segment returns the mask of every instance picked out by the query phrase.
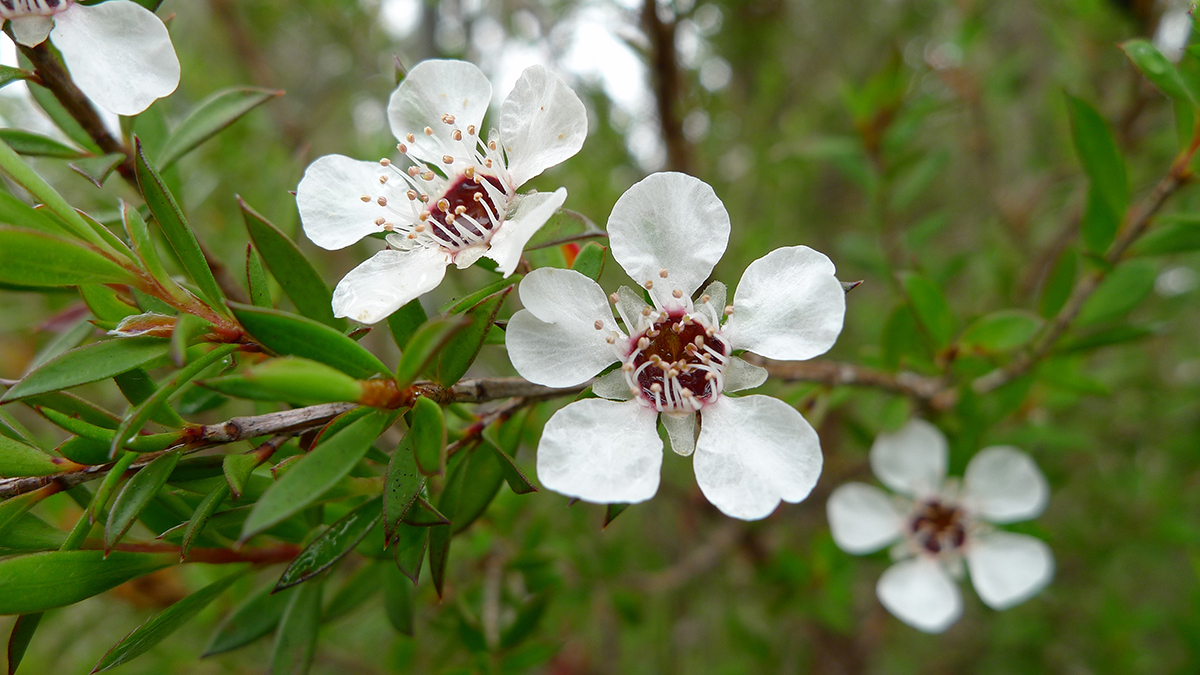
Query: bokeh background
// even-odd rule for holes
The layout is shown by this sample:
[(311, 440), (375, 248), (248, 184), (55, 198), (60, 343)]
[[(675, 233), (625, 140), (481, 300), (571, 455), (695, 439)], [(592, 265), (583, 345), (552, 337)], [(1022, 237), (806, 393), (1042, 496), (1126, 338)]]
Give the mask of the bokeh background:
[[(497, 105), (525, 66), (541, 62), (562, 75), (587, 103), (591, 130), (581, 153), (533, 181), (537, 189), (569, 188), (568, 206), (603, 224), (617, 196), (649, 171), (688, 171), (711, 184), (731, 213), (734, 235), (714, 276), (732, 286), (748, 263), (778, 246), (806, 244), (831, 256), (842, 279), (866, 282), (849, 295), (845, 331), (828, 359), (965, 379), (1006, 361), (1007, 355), (937, 352), (909, 330), (896, 273), (919, 270), (944, 289), (959, 329), (981, 315), (1012, 307), (1041, 313), (1053, 304), (1051, 279), (1088, 265), (1077, 240), (1087, 183), (1072, 147), (1066, 93), (1091, 102), (1109, 122), (1125, 158), (1133, 197), (1143, 197), (1165, 172), (1181, 143), (1171, 105), (1130, 66), (1117, 44), (1153, 33), (1163, 6), (1141, 0), (872, 0), (856, 3), (798, 0), (558, 1), (416, 0), (166, 0), (163, 5), (184, 70), (179, 92), (155, 105), (174, 124), (197, 102), (222, 87), (253, 84), (287, 91), (181, 161), (177, 179), (185, 211), (202, 239), (237, 269), (248, 242), (235, 194), (294, 235), (331, 285), (372, 251), (373, 242), (324, 253), (303, 239), (291, 194), (309, 161), (332, 152), (368, 159), (395, 155), (385, 111), (397, 65), (432, 58), (467, 58), (493, 77)], [(483, 518), (454, 543), (446, 598), (439, 602), (426, 578), (419, 588), (414, 638), (393, 631), (379, 597), (323, 627), (313, 673), (521, 673), (574, 674), (911, 673), (1195, 673), (1200, 663), (1200, 253), (1143, 257), (1135, 302), (1092, 318), (1031, 379), (941, 412), (883, 390), (770, 382), (766, 389), (799, 406), (820, 432), (827, 467), (812, 497), (757, 523), (734, 522), (706, 504), (687, 460), (667, 453), (661, 492), (602, 528), (605, 510), (545, 491), (520, 497), (504, 489)], [(885, 553), (859, 558), (839, 552), (830, 537), (823, 503), (832, 489), (846, 480), (872, 481), (865, 461), (872, 437), (914, 415), (929, 417), (951, 436), (953, 474), (982, 446), (1011, 442), (1032, 454), (1050, 480), (1053, 496), (1043, 517), (1011, 528), (1045, 538), (1057, 556), (1057, 577), (1044, 593), (1004, 613), (989, 610), (965, 584), (966, 614), (943, 635), (924, 635), (889, 616), (874, 597), (874, 582), (889, 563)], [(21, 669), (29, 673), (85, 673), (113, 643), (158, 609), (220, 573), (187, 565), (47, 616)], [(273, 569), (248, 580), (150, 653), (122, 668), (125, 673), (260, 673), (269, 661), (270, 641), (199, 661), (213, 627), (236, 602), (272, 580)], [(62, 324), (54, 319), (76, 296), (0, 293), (0, 376), (17, 377)], [(52, 159), (36, 164), (76, 206), (104, 214), (135, 195), (115, 177), (100, 191)], [(15, 84), (0, 91), (0, 111), (8, 125), (45, 129)], [(476, 271), (450, 277), (425, 303), (432, 309), (488, 278)], [(531, 473), (537, 429), (561, 401), (536, 408), (518, 459)], [(473, 373), (511, 375), (502, 347), (486, 347)], [(376, 562), (354, 557), (328, 582), (331, 590)], [(1196, 191), (1184, 190), (1165, 211), (1195, 213)], [(389, 362), (397, 355), (386, 334), (363, 341)], [(611, 263), (601, 285), (628, 283)], [(52, 436), (31, 416), (13, 411), (35, 430)]]

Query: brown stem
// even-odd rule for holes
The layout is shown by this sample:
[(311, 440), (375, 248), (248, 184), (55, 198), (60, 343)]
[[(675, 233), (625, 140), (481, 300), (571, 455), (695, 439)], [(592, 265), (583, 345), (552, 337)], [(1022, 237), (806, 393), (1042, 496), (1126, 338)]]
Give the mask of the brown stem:
[(32, 63), (42, 83), (56, 98), (104, 153), (122, 153), (125, 157), (117, 169), (124, 179), (136, 188), (137, 184), (133, 150), (118, 139), (113, 137), (103, 123), (88, 99), (76, 86), (62, 64), (50, 51), (44, 42), (34, 47), (19, 46), (22, 52)]
[(683, 132), (683, 126), (678, 110), (681, 97), (682, 85), (675, 45), (676, 21), (664, 22), (659, 14), (659, 6), (657, 0), (644, 0), (641, 18), (644, 30), (650, 43), (650, 65), (661, 130), (667, 153), (667, 169), (694, 174), (692, 167), (691, 148)]
[(976, 393), (983, 394), (993, 391), (1028, 372), (1051, 352), (1057, 341), (1066, 333), (1088, 299), (1104, 279), (1111, 268), (1120, 262), (1129, 248), (1150, 226), (1154, 217), (1169, 198), (1191, 179), (1189, 164), (1200, 147), (1200, 121), (1194, 129), (1192, 143), (1177, 156), (1166, 176), (1158, 183), (1137, 212), (1129, 219), (1103, 257), (1106, 266), (1083, 276), (1075, 286), (1063, 307), (1037, 337), (1030, 348), (1016, 357), (1009, 363), (974, 380), (970, 386)]
[(741, 357), (751, 363), (766, 368), (771, 377), (787, 381), (817, 382), (830, 386), (861, 386), (877, 388), (909, 396), (920, 400), (931, 401), (941, 394), (945, 386), (942, 379), (904, 371), (891, 373), (847, 363), (816, 360), (796, 362), (773, 361), (747, 352)]

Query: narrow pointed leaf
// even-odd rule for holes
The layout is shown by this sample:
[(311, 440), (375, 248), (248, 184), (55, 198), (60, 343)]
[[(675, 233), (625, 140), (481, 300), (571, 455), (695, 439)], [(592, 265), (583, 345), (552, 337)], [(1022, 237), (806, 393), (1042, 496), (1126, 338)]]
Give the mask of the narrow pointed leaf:
[(24, 130), (8, 128), (9, 129), (0, 129), (0, 139), (6, 143), (21, 155), (47, 157), (63, 159), (73, 159), (86, 156), (85, 152), (45, 136)]
[(281, 400), (307, 405), (330, 402), (357, 402), (363, 397), (363, 384), (341, 371), (319, 362), (293, 357), (284, 357), (266, 361), (238, 374), (209, 379), (202, 385), (230, 396), (275, 401)]
[(104, 551), (94, 550), (38, 552), (0, 560), (0, 615), (27, 614), (70, 605), (103, 592), (128, 581), (174, 564), (173, 554), (151, 554), (116, 551), (105, 557)]
[(594, 280), (598, 279), (604, 268), (606, 259), (607, 248), (595, 242), (588, 242), (580, 249), (573, 262), (571, 268)]
[(964, 331), (959, 343), (966, 349), (981, 351), (987, 353), (997, 353), (1011, 350), (1029, 342), (1045, 322), (1034, 313), (1021, 310), (1001, 310), (984, 316), (974, 322)]
[(244, 491), (246, 483), (249, 479), (252, 472), (260, 463), (259, 458), (252, 454), (234, 454), (225, 456), (223, 460), (223, 472), (234, 498), (239, 499)]
[(424, 480), (418, 468), (413, 448), (413, 435), (410, 430), (392, 454), (388, 465), (383, 494), (383, 506), (385, 530), (385, 538), (390, 540), (395, 529), (400, 522), (405, 513), (409, 510), (424, 484)]
[(275, 353), (284, 356), (298, 356), (327, 364), (356, 378), (365, 379), (378, 374), (390, 376), (390, 370), (369, 351), (334, 328), (303, 317), (275, 310), (234, 303), (230, 303), (236, 317), (253, 338)]
[(244, 540), (297, 513), (319, 498), (349, 472), (365, 455), (368, 449), (394, 418), (394, 412), (372, 410), (331, 436), (324, 437), (316, 447), (299, 461), (263, 494), (246, 520), (241, 537)]
[(295, 591), (273, 593), (273, 587), (268, 586), (241, 604), (228, 616), (222, 622), (210, 639), (203, 653), (205, 657), (233, 650), (251, 643), (271, 633), (279, 623)]
[(1132, 310), (1146, 298), (1153, 290), (1158, 273), (1158, 266), (1150, 259), (1141, 258), (1126, 261), (1118, 266), (1103, 280), (1081, 308), (1076, 321), (1077, 326), (1084, 326), (1119, 319)]
[(16, 226), (27, 229), (39, 231), (50, 235), (72, 237), (71, 231), (45, 209), (36, 209), (28, 205), (15, 196), (5, 192), (0, 192), (0, 223)]
[(38, 613), (24, 614), (18, 616), (9, 638), (7, 651), (8, 661), (7, 675), (15, 675), (30, 642), (44, 614), (39, 612)]
[(92, 246), (36, 231), (0, 225), (0, 283), (28, 286), (76, 286), (82, 284), (101, 283), (135, 284), (139, 281), (134, 274)]
[(1119, 45), (1122, 50), (1138, 70), (1153, 84), (1167, 96), (1195, 108), (1200, 107), (1200, 103), (1188, 89), (1178, 70), (1150, 41), (1143, 39), (1133, 39)]
[(6, 436), (0, 436), (0, 477), (5, 478), (29, 476), (41, 476), (54, 474), (61, 470), (62, 458), (55, 458), (36, 448), (11, 439)]
[[(439, 598), (443, 596), (446, 569), (454, 525), (449, 524), (437, 525), (430, 529), (429, 546), (430, 573)], [(455, 463), (451, 470), (438, 501), (439, 510), (454, 523), (469, 458), (465, 457)]]
[(203, 253), (179, 206), (160, 175), (149, 163), (139, 141), (137, 148), (136, 172), (139, 184), (147, 205), (178, 257), (185, 271), (197, 286), (203, 299), (217, 311), (225, 311), (222, 301), (223, 296)]
[(109, 153), (98, 156), (75, 159), (68, 163), (68, 167), (86, 179), (98, 188), (102, 188), (105, 181), (125, 160), (126, 156), (121, 153)]
[(37, 368), (8, 390), (0, 400), (8, 402), (106, 379), (135, 368), (147, 365), (166, 356), (169, 348), (167, 341), (159, 338), (141, 337), (102, 341), (69, 351)]
[(466, 459), (466, 467), (455, 512), (451, 517), (454, 533), (463, 531), (482, 515), (495, 497), (505, 478), (498, 455), (499, 451), (492, 451), (485, 447), (491, 444), (484, 440), (479, 446), (472, 450)]
[(455, 335), (466, 328), (471, 322), (469, 318), (458, 316), (431, 319), (420, 327), (408, 342), (407, 348), (403, 353), (396, 372), (396, 380), (399, 388), (403, 389), (411, 385)]
[(271, 308), (273, 303), (270, 292), (269, 281), (260, 256), (255, 250), (253, 244), (247, 244), (246, 255), (246, 268), (247, 286), (251, 299), (253, 306)]
[[(30, 93), (38, 105), (51, 119), (58, 128), (67, 136), (82, 147), (96, 154), (100, 154), (102, 151), (92, 138), (64, 107), (50, 90), (39, 84), (30, 84), (29, 89)], [(30, 62), (21, 55), (20, 62), (22, 66), (30, 66)]]
[(164, 268), (146, 223), (136, 208), (129, 203), (121, 202), (122, 221), (134, 250), (143, 266), (158, 283), (179, 297), (186, 297), (185, 293), (177, 285)]
[(1072, 136), (1078, 156), (1092, 187), (1117, 220), (1122, 220), (1128, 203), (1128, 186), (1124, 164), (1114, 139), (1103, 117), (1090, 105), (1081, 99), (1068, 95), (1067, 100), (1072, 126)]
[(416, 527), (431, 527), (441, 525), (447, 525), (451, 522), (448, 517), (442, 513), (422, 496), (418, 496), (402, 517), (402, 523)]
[(464, 329), (453, 336), (439, 352), (430, 378), (445, 387), (452, 386), (464, 375), (478, 354), (501, 306), (513, 287), (508, 287), (485, 298), (463, 314), (470, 322)]
[(250, 237), (271, 273), (301, 315), (332, 327), (340, 331), (345, 329), (346, 320), (334, 317), (332, 307), (332, 293), (320, 275), (291, 239), (278, 230), (274, 225), (239, 198), (239, 202)]
[(350, 552), (363, 540), (380, 519), (382, 512), (382, 499), (378, 497), (361, 504), (329, 527), (315, 539), (292, 561), (275, 586), (275, 592), (308, 580), (328, 569)]
[(383, 592), (385, 612), (393, 628), (398, 632), (405, 635), (413, 635), (414, 626), (413, 621), (413, 590), (412, 586), (401, 572), (395, 568), (388, 567), (383, 570)]
[(180, 559), (184, 560), (213, 515), (230, 494), (229, 483), (221, 482), (206, 495), (204, 499), (196, 508), (185, 529), (181, 545)]
[(417, 464), (422, 474), (429, 475), (440, 473), (444, 467), (447, 431), (443, 412), (440, 406), (432, 400), (423, 396), (415, 398), (409, 434), (413, 439), (413, 450)]
[(309, 670), (314, 654), (321, 616), (322, 583), (313, 583), (301, 585), (291, 597), (288, 605), (280, 621), (272, 654), (272, 665), (270, 671), (272, 675), (305, 675)]
[[(136, 368), (114, 376), (114, 381), (128, 401), (135, 406), (141, 404), (156, 393), (158, 387), (153, 381), (145, 370), (141, 368)], [(161, 404), (151, 412), (151, 419), (160, 424), (173, 428), (181, 428), (187, 423), (169, 405)]]
[(618, 516), (628, 508), (631, 504), (619, 503), (607, 504), (605, 518), (603, 525), (606, 528)]
[(928, 278), (917, 273), (906, 273), (901, 276), (901, 281), (916, 316), (939, 348), (943, 348), (949, 344), (957, 330), (957, 322), (942, 291)]
[(123, 639), (106, 654), (95, 667), (92, 672), (102, 672), (127, 662), (144, 653), (170, 635), (206, 607), (247, 572), (249, 567), (229, 575), (176, 602), (141, 625)]
[(110, 550), (124, 535), (165, 484), (181, 457), (181, 452), (175, 451), (160, 456), (134, 474), (117, 496), (110, 511), (105, 530), (105, 550)]
[(539, 490), (520, 469), (512, 458), (493, 444), (485, 441), (483, 445), (494, 452), (504, 478), (514, 492), (518, 494), (527, 494)]
[(402, 353), (406, 350), (410, 340), (416, 332), (427, 320), (427, 316), (418, 298), (411, 301), (400, 308), (387, 317), (387, 323), (391, 334), (395, 343)]
[(198, 103), (179, 126), (169, 137), (158, 154), (158, 162), (164, 171), (181, 157), (235, 122), (250, 111), (266, 102), (283, 95), (284, 91), (249, 87), (239, 87), (219, 90)]
[(414, 585), (418, 583), (420, 571), (428, 544), (430, 528), (413, 526), (402, 523), (397, 526), (395, 533), (394, 555), (397, 568), (412, 581)]

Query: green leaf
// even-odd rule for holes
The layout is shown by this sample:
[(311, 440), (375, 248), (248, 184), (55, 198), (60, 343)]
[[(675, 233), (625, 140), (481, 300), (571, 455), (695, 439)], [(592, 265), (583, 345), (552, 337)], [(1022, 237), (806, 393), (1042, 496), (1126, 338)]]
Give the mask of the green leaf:
[(332, 566), (344, 557), (362, 541), (381, 518), (382, 512), (382, 497), (376, 497), (361, 504), (333, 524), (310, 543), (291, 563), (280, 578), (275, 587), (276, 592), (309, 580)]
[(1154, 335), (1155, 331), (1145, 327), (1119, 324), (1112, 327), (1089, 332), (1063, 341), (1054, 351), (1058, 354), (1067, 354), (1097, 349), (1103, 347), (1133, 342)]
[(370, 446), (394, 419), (394, 413), (380, 410), (372, 410), (331, 436), (324, 436), (313, 450), (303, 457), (262, 495), (247, 518), (241, 536), (243, 541), (297, 513), (319, 498), (345, 476), (365, 455)]
[(901, 281), (916, 316), (922, 325), (939, 348), (945, 348), (953, 338), (957, 330), (957, 322), (945, 297), (937, 285), (924, 276), (913, 272), (908, 272), (901, 275)]
[(213, 327), (210, 322), (195, 315), (183, 313), (178, 317), (171, 334), (171, 360), (178, 367), (182, 367), (187, 363), (188, 357), (187, 349), (189, 345), (208, 332)]
[(269, 281), (260, 256), (255, 250), (253, 244), (247, 244), (246, 257), (246, 269), (247, 285), (251, 299), (253, 306), (271, 308), (273, 304), (269, 286)]
[(1050, 317), (1056, 314), (1064, 306), (1074, 287), (1077, 272), (1079, 255), (1073, 250), (1065, 249), (1052, 267), (1043, 285), (1039, 306), (1039, 312), (1046, 317)]
[(93, 669), (92, 673), (105, 671), (129, 661), (144, 653), (170, 635), (211, 603), (250, 569), (246, 568), (229, 575), (176, 602), (138, 627), (123, 639), (108, 652)]
[(236, 454), (226, 455), (223, 459), (223, 470), (226, 480), (235, 499), (239, 499), (244, 491), (246, 483), (249, 479), (252, 472), (261, 462), (255, 454)]
[(168, 189), (161, 176), (149, 163), (140, 142), (138, 142), (136, 169), (137, 179), (147, 205), (179, 259), (185, 271), (197, 286), (202, 297), (210, 306), (224, 313), (223, 296), (200, 246), (175, 199)]
[(282, 400), (307, 405), (320, 403), (345, 401), (356, 402), (363, 396), (363, 385), (357, 380), (327, 365), (306, 359), (293, 357), (283, 357), (266, 361), (239, 374), (220, 377), (202, 381), (202, 385), (230, 396), (271, 401)]
[(328, 623), (348, 614), (368, 600), (379, 593), (379, 576), (385, 563), (380, 561), (373, 561), (360, 567), (351, 574), (349, 579), (340, 587), (334, 597), (326, 606), (323, 616), (323, 622)]
[(36, 209), (28, 205), (16, 197), (6, 192), (0, 192), (0, 223), (8, 224), (57, 236), (71, 236), (71, 231), (44, 208)]
[(435, 507), (430, 504), (423, 496), (418, 496), (414, 501), (411, 507), (405, 513), (402, 518), (402, 523), (412, 526), (426, 528), (441, 525), (450, 525), (450, 520)]
[(496, 445), (485, 439), (484, 446), (494, 451), (502, 473), (505, 480), (516, 494), (527, 494), (539, 490), (525, 475), (516, 464), (513, 459)]
[(1189, 215), (1161, 217), (1154, 227), (1133, 244), (1132, 253), (1136, 255), (1160, 255), (1189, 252), (1200, 250), (1200, 218)]
[(34, 447), (16, 441), (4, 436), (0, 436), (0, 477), (9, 478), (14, 477), (50, 475), (62, 470), (55, 458)]
[(471, 451), (466, 460), (466, 466), (457, 505), (451, 518), (454, 534), (463, 531), (482, 515), (495, 497), (504, 479), (501, 463), (495, 452), (491, 452), (483, 447), (489, 444), (485, 441)]
[(1072, 126), (1072, 136), (1076, 150), (1092, 188), (1118, 222), (1122, 221), (1128, 204), (1128, 188), (1125, 167), (1116, 144), (1105, 121), (1095, 109), (1086, 102), (1068, 94), (1067, 100)]
[[(101, 442), (111, 448), (116, 436), (116, 430), (110, 428), (96, 426), (75, 417), (47, 408), (39, 407), (38, 410), (47, 420), (68, 431), (89, 440)], [(176, 432), (136, 435), (124, 444), (124, 448), (139, 453), (160, 451), (180, 442), (180, 433)]]
[(413, 446), (414, 434), (410, 431), (399, 444), (391, 456), (387, 470), (383, 495), (383, 506), (385, 530), (385, 539), (390, 541), (396, 528), (419, 494), (425, 482), (418, 468)]
[[(450, 523), (442, 525), (436, 525), (430, 528), (429, 551), (430, 573), (439, 598), (442, 598), (450, 544), (455, 527)], [(453, 521), (458, 505), (470, 457), (464, 457), (455, 463), (449, 474), (438, 502), (439, 511)]]
[(602, 526), (604, 529), (610, 524), (622, 513), (630, 506), (630, 504), (624, 503), (613, 503), (607, 505), (604, 522)]
[[(67, 533), (50, 525), (33, 515), (27, 513), (18, 517), (7, 526), (0, 537), (0, 547), (20, 551), (55, 550), (63, 546), (67, 539)], [(86, 523), (85, 517), (82, 522)]]
[(1103, 255), (1116, 236), (1121, 224), (1121, 213), (1113, 211), (1094, 183), (1089, 186), (1086, 208), (1081, 223), (1081, 234), (1086, 249), (1097, 255)]
[(427, 547), (429, 538), (430, 528), (409, 525), (401, 522), (395, 530), (394, 556), (397, 568), (415, 584), (418, 582), (420, 571)]
[(0, 87), (6, 86), (15, 82), (23, 80), (37, 79), (36, 73), (28, 70), (5, 65), (0, 65)]
[(471, 322), (450, 338), (438, 353), (431, 379), (445, 387), (453, 386), (466, 372), (478, 354), (501, 306), (513, 287), (511, 285), (504, 289), (488, 296), (467, 310), (464, 315)]
[(277, 627), (295, 592), (289, 591), (274, 594), (272, 586), (268, 586), (259, 593), (251, 597), (234, 610), (216, 629), (203, 653), (204, 657), (226, 652), (249, 644), (267, 635)]
[(997, 353), (1011, 350), (1025, 344), (1034, 336), (1044, 323), (1042, 319), (1033, 313), (1022, 310), (1001, 310), (984, 316), (972, 323), (964, 332), (959, 342), (964, 349), (981, 351), (987, 353)]
[(468, 317), (450, 316), (432, 319), (421, 326), (408, 342), (407, 348), (403, 353), (396, 372), (397, 387), (402, 390), (410, 386), (454, 336), (472, 323)]
[(69, 351), (37, 368), (6, 392), (0, 401), (9, 402), (24, 398), (106, 379), (165, 357), (168, 350), (168, 342), (162, 338), (136, 337), (111, 340), (95, 343)]
[(1084, 326), (1119, 319), (1132, 310), (1152, 292), (1158, 272), (1157, 265), (1150, 259), (1133, 259), (1120, 264), (1101, 283), (1083, 305), (1076, 320), (1076, 326)]
[(167, 381), (160, 385), (153, 395), (128, 412), (115, 432), (111, 450), (114, 457), (118, 450), (136, 436), (157, 408), (165, 406), (168, 398), (185, 385), (198, 376), (211, 365), (220, 361), (239, 348), (238, 345), (229, 344), (218, 346), (178, 371)]
[(121, 202), (122, 221), (134, 250), (143, 266), (158, 283), (164, 288), (180, 299), (187, 299), (187, 295), (177, 285), (164, 268), (146, 224), (139, 212), (131, 205), (125, 202)]
[(40, 613), (22, 614), (17, 618), (8, 642), (8, 675), (15, 675), (30, 642), (44, 614)]
[(390, 376), (390, 371), (378, 358), (354, 341), (335, 329), (312, 320), (272, 309), (230, 303), (238, 320), (252, 337), (276, 354), (302, 357), (330, 365), (356, 378), (365, 379), (378, 374)]
[(578, 252), (570, 268), (577, 271), (594, 280), (598, 280), (604, 268), (608, 249), (595, 242), (588, 242)]
[(221, 482), (216, 485), (205, 497), (197, 507), (188, 522), (182, 539), (180, 556), (181, 560), (186, 559), (188, 553), (203, 531), (206, 525), (219, 507), (230, 496), (230, 485), (226, 482)]
[(394, 629), (401, 634), (412, 636), (414, 631), (413, 614), (413, 587), (397, 568), (388, 567), (383, 570), (383, 591), (385, 612), (388, 619)]
[(158, 457), (138, 471), (125, 485), (117, 496), (109, 513), (104, 536), (106, 550), (111, 550), (124, 535), (165, 484), (181, 457), (181, 451), (172, 451)]
[(74, 147), (69, 146), (50, 138), (31, 132), (18, 129), (6, 128), (8, 129), (0, 129), (0, 139), (21, 155), (71, 159), (85, 157), (86, 153)]
[(98, 188), (102, 188), (105, 181), (125, 160), (126, 156), (121, 153), (109, 153), (98, 156), (76, 159), (68, 163), (68, 167), (86, 179)]
[(272, 654), (272, 663), (270, 673), (274, 675), (305, 675), (310, 668), (314, 654), (321, 616), (322, 583), (313, 583), (301, 585), (291, 597), (288, 605), (281, 618)]
[(116, 551), (107, 554), (98, 550), (56, 551), (15, 556), (0, 560), (0, 615), (27, 614), (70, 605), (103, 592), (123, 583), (174, 564), (173, 553), (151, 554)]
[(334, 317), (332, 307), (332, 293), (319, 274), (293, 241), (239, 198), (238, 199), (249, 235), (269, 270), (301, 315), (342, 331), (347, 326), (344, 319)]
[[(142, 403), (156, 393), (158, 387), (143, 368), (136, 368), (124, 373), (114, 376), (114, 380), (128, 401), (135, 406)], [(173, 408), (166, 404), (159, 404), (151, 414), (151, 419), (165, 426), (178, 429), (184, 427), (186, 423)]]
[[(56, 98), (53, 92), (39, 83), (31, 83), (29, 90), (31, 95), (37, 103), (63, 133), (77, 144), (95, 154), (100, 154), (102, 151), (92, 138)], [(22, 54), (19, 60), (22, 66), (32, 65)]]
[(387, 323), (391, 334), (395, 343), (403, 354), (413, 336), (423, 323), (427, 320), (427, 316), (421, 304), (419, 299), (414, 299), (387, 317)]
[(413, 439), (412, 443), (417, 465), (423, 474), (430, 475), (440, 473), (444, 467), (447, 435), (445, 419), (440, 405), (427, 397), (421, 396), (415, 399), (412, 411), (409, 434)]
[(108, 286), (93, 284), (79, 286), (80, 295), (93, 316), (102, 321), (111, 322), (119, 322), (127, 317), (136, 315), (141, 313), (140, 309), (129, 304), (120, 298), (115, 290)]
[(0, 282), (25, 286), (73, 286), (96, 283), (138, 284), (138, 279), (133, 273), (95, 248), (86, 244), (35, 231), (0, 225)]
[(1153, 84), (1168, 97), (1195, 107), (1200, 104), (1188, 89), (1175, 66), (1162, 55), (1152, 43), (1144, 39), (1135, 39), (1121, 43), (1120, 47), (1138, 70)]
[(174, 132), (170, 136), (158, 154), (158, 163), (164, 171), (184, 155), (232, 124), (257, 106), (283, 95), (284, 91), (249, 87), (238, 87), (217, 91), (198, 103)]

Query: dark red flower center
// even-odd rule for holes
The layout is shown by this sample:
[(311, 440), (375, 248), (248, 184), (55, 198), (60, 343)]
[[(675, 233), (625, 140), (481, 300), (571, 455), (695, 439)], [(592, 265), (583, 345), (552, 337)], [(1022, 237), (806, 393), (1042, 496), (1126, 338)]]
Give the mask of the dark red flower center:
[(473, 178), (460, 174), (439, 200), (429, 206), (425, 221), (431, 228), (431, 233), (438, 241), (451, 248), (469, 246), (487, 238), (497, 225), (497, 219), (503, 216), (484, 183), (503, 195), (504, 191), (500, 179), (492, 176), (481, 176), (477, 174)]
[(712, 401), (720, 393), (723, 376), (729, 353), (729, 347), (714, 331), (710, 331), (702, 324), (681, 314), (663, 316), (635, 341), (631, 361), (633, 379), (642, 396), (661, 410), (680, 410), (699, 409), (689, 399), (701, 403)]
[(909, 526), (918, 544), (930, 553), (937, 554), (943, 551), (961, 548), (965, 542), (966, 534), (963, 511), (955, 506), (944, 504), (939, 500), (933, 499), (920, 504), (919, 509), (909, 522)]

